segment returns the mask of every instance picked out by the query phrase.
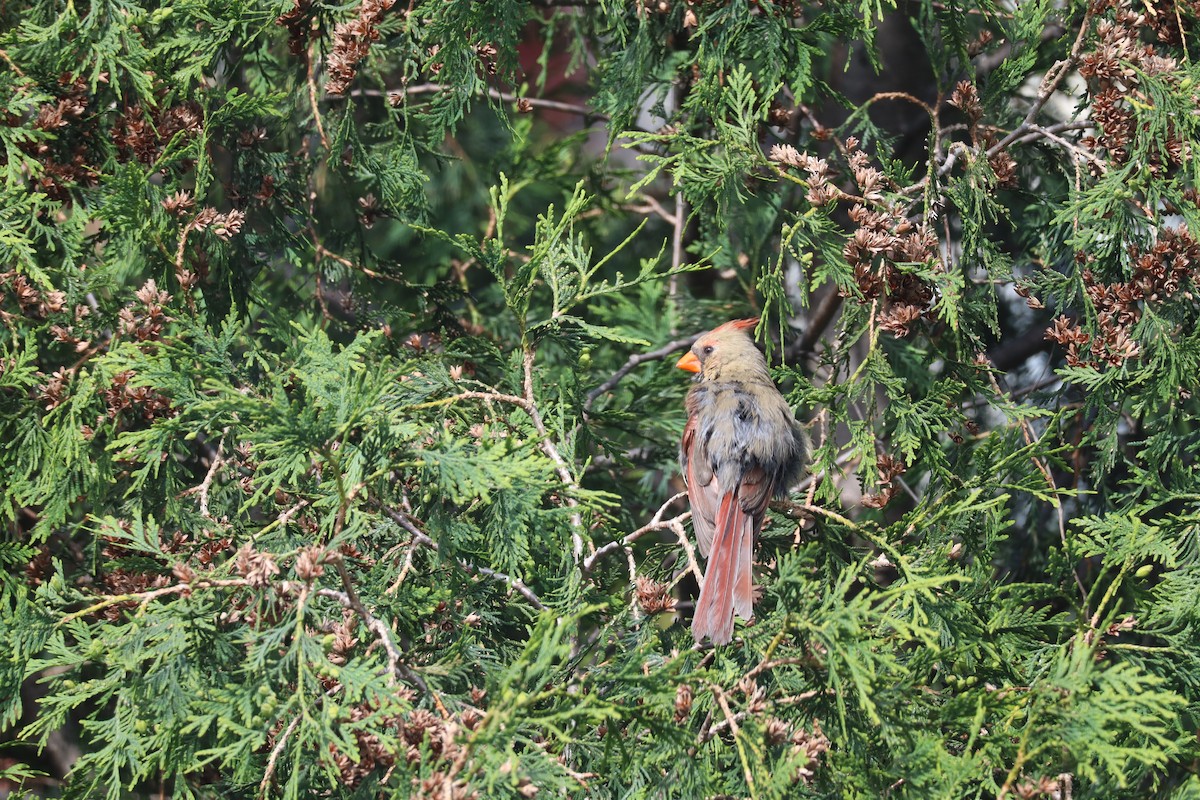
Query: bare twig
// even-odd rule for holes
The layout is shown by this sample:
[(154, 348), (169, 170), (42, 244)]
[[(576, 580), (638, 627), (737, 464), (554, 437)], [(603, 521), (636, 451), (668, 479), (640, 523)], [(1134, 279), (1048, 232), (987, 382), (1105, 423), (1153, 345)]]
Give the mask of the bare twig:
[[(610, 121), (609, 115), (584, 106), (558, 101), (517, 95), (489, 87), (484, 91), (490, 98), (502, 102), (526, 104), (530, 107), (575, 114), (584, 117), (586, 122), (597, 121)], [(366, 89), (356, 90), (349, 93), (353, 96), (374, 97), (386, 98), (394, 94), (412, 96), (460, 91), (455, 87), (434, 83), (423, 83), (404, 87), (403, 89), (390, 92)]]
[(395, 684), (395, 676), (399, 675), (415, 686), (423, 693), (431, 697), (440, 710), (444, 710), (442, 703), (423, 678), (403, 663), (400, 649), (393, 638), (390, 628), (381, 620), (369, 612), (362, 603), (350, 581), (350, 577), (340, 556), (331, 559), (341, 578), (345, 591), (326, 588), (320, 588), (314, 593), (318, 596), (334, 600), (344, 607), (353, 610), (377, 639), (386, 652), (388, 663), (387, 685), (391, 686)]
[[(213, 519), (209, 510), (209, 494), (212, 484), (217, 473), (225, 462), (221, 452), (222, 440), (219, 439), (211, 460), (211, 464), (202, 482), (197, 486), (182, 492), (181, 497), (194, 493), (199, 494), (199, 509), (202, 516), (207, 519)], [(222, 433), (222, 437), (230, 430), (226, 428)]]
[[(1069, 131), (1085, 130), (1095, 128), (1094, 122), (1086, 120), (1060, 122), (1049, 126), (1035, 126), (1037, 130), (1032, 129), (1013, 143), (1025, 143), (1045, 137), (1045, 133), (1056, 134)], [(993, 149), (989, 147), (988, 154), (994, 155)]]
[[(1049, 462), (1031, 454), (1030, 459), (1036, 468), (1042, 475), (1053, 495), (1057, 493), (1057, 486)], [(1060, 539), (1065, 552), (1069, 552), (1065, 529), (1066, 513), (1061, 498), (1055, 496), (1052, 503), (1056, 509)], [(1077, 570), (1072, 566), (1072, 574), (1080, 594), (1085, 613), (1090, 613), (1088, 607), (1088, 592)], [(1025, 443), (1031, 448), (1035, 441), (1034, 430), (1027, 419), (1021, 418), (1018, 423)], [(988, 376), (993, 390), (998, 397), (1004, 394), (994, 373), (989, 371)]]
[[(808, 492), (817, 485), (820, 480), (826, 476), (825, 470), (809, 475), (794, 486), (790, 488), (789, 494)], [(811, 503), (811, 493), (807, 504), (799, 505), (785, 499), (772, 501), (771, 508), (778, 511), (791, 512), (798, 508), (807, 508)], [(845, 450), (837, 458), (834, 463), (837, 467), (845, 467), (856, 461), (859, 454), (852, 450)]]
[(652, 213), (658, 216), (668, 224), (675, 225), (676, 217), (673, 212), (669, 212), (658, 200), (651, 195), (645, 195), (641, 198), (644, 202), (641, 204), (631, 204), (622, 207), (626, 210), (643, 215)]
[(568, 464), (559, 452), (550, 435), (537, 406), (533, 389), (533, 365), (534, 353), (531, 348), (526, 348), (524, 355), (523, 397), (488, 391), (465, 391), (446, 398), (421, 404), (415, 408), (428, 408), (449, 404), (465, 399), (474, 399), (507, 403), (521, 408), (529, 417), (538, 435), (538, 447), (555, 464), (555, 472), (568, 490), (565, 494), (564, 503), (571, 509), (572, 541), (573, 555), (577, 563), (583, 556), (583, 522), (578, 500), (573, 496), (579, 492), (579, 485), (571, 474)]
[(620, 381), (636, 367), (647, 362), (659, 360), (679, 350), (689, 347), (698, 338), (698, 334), (673, 340), (654, 350), (643, 353), (637, 353), (630, 355), (624, 365), (601, 385), (592, 390), (586, 395), (583, 407), (585, 414), (589, 411), (599, 397), (615, 388)]
[[(379, 619), (366, 610), (350, 582), (350, 578), (339, 555), (331, 554), (329, 561), (334, 564), (341, 578), (346, 591), (322, 588), (316, 590), (315, 595), (334, 600), (344, 607), (355, 611), (367, 626), (379, 639), (387, 654), (388, 662), (388, 684), (394, 684), (394, 674), (400, 674), (426, 694), (433, 695), (426, 682), (402, 663), (399, 649), (392, 638), (390, 629)], [(187, 594), (206, 588), (245, 588), (258, 586), (247, 577), (225, 579), (211, 579), (201, 578), (144, 591), (105, 596), (91, 606), (64, 616), (59, 624), (94, 613), (110, 606), (136, 601), (143, 607), (156, 599), (170, 595)], [(284, 594), (294, 592), (297, 586), (301, 586), (301, 599), (309, 593), (309, 585), (285, 581), (277, 589)]]
[(677, 293), (678, 276), (674, 273), (681, 267), (683, 260), (683, 241), (687, 215), (687, 207), (681, 190), (675, 194), (675, 210), (672, 235), (672, 273), (668, 279), (668, 296), (674, 298)]
[[(1049, 139), (1090, 160), (1096, 156), (1079, 150), (1078, 146), (1056, 135), (1068, 131), (1084, 130), (1094, 127), (1094, 123), (1087, 121), (1068, 121), (1042, 127), (1032, 123), (1023, 123), (1001, 141), (988, 148), (983, 154), (989, 158), (1015, 144), (1022, 144), (1044, 139)], [(937, 177), (943, 177), (952, 172), (960, 156), (968, 156), (976, 151), (962, 141), (951, 141), (946, 146), (946, 156), (936, 171)], [(930, 179), (927, 175), (920, 180), (900, 190), (899, 194), (906, 196), (917, 194), (927, 187)]]
[(245, 578), (233, 578), (229, 579), (201, 579), (174, 584), (144, 591), (102, 596), (98, 601), (87, 607), (64, 616), (57, 624), (61, 625), (72, 620), (86, 616), (109, 607), (123, 603), (136, 602), (143, 607), (158, 598), (175, 594), (186, 594), (198, 589), (213, 588), (247, 587), (253, 585)]
[(291, 518), (303, 508), (308, 505), (308, 500), (301, 500), (280, 514), (276, 521), (277, 525), (281, 527), (285, 526), (290, 522)]
[[(546, 606), (537, 594), (519, 579), (485, 566), (477, 565), (463, 558), (455, 557), (455, 562), (466, 571), (505, 584), (525, 598), (537, 610), (544, 610)], [(408, 515), (401, 511), (381, 505), (380, 510), (412, 535), (415, 542), (436, 552), (440, 550), (438, 544), (418, 527)]]
[(621, 538), (608, 543), (602, 546), (585, 558), (581, 567), (584, 573), (590, 572), (599, 560), (614, 552), (632, 544), (645, 535), (654, 531), (667, 530), (672, 529), (674, 525), (681, 525), (690, 515), (689, 511), (668, 520), (663, 520), (664, 513), (671, 505), (686, 495), (686, 492), (680, 492), (668, 499), (658, 510), (647, 524)]
[[(745, 711), (740, 711), (729, 718), (717, 721), (706, 728), (703, 728), (698, 736), (698, 743), (703, 744), (716, 736), (722, 731), (730, 727), (730, 721), (741, 723), (749, 714)], [(796, 695), (787, 696), (771, 701), (773, 706), (785, 706), (798, 704), (822, 694), (832, 694), (833, 690), (827, 689), (809, 690)]]
[(359, 264), (324, 247), (317, 237), (314, 230), (313, 234), (314, 246), (314, 254), (317, 259), (328, 258), (353, 271), (358, 271), (372, 279), (402, 282), (402, 279), (381, 273)]
[(269, 756), (264, 775), (259, 787), (260, 797), (265, 797), (275, 770), (277, 761), (283, 750), (287, 741), (298, 725), (302, 717), (301, 715), (296, 715), (277, 741)]
[[(630, 585), (635, 587), (637, 574), (637, 567), (632, 547), (626, 546), (623, 549), (626, 556), (626, 563)], [(636, 591), (632, 593), (630, 604), (632, 617), (635, 622), (641, 619), (641, 613)]]
[(933, 117), (935, 113), (933, 107), (924, 101), (907, 92), (899, 91), (877, 93), (865, 101), (859, 109), (860, 110), (864, 109), (877, 102), (891, 100), (908, 102), (917, 106)]
[(748, 788), (751, 798), (757, 797), (757, 791), (752, 772), (740, 738), (740, 729), (734, 715), (731, 710), (722, 689), (715, 684), (710, 684), (711, 691), (718, 704), (731, 731), (740, 758)]
[[(832, 130), (819, 121), (810, 107), (802, 103), (797, 102), (796, 107), (809, 123), (813, 129), (814, 135), (832, 134)], [(844, 141), (835, 136), (828, 137), (842, 156), (848, 158), (849, 152)]]
[(530, 406), (523, 397), (490, 391), (464, 391), (451, 396), (413, 406), (417, 409), (424, 409), (453, 404), (461, 400), (473, 399), (511, 404), (519, 407), (528, 412)]
[(1050, 140), (1067, 150), (1081, 160), (1086, 160), (1092, 163), (1101, 173), (1107, 172), (1108, 164), (1094, 154), (1075, 144), (1064, 139), (1048, 129), (1040, 126), (1031, 124), (1030, 129), (1033, 133)]
[[(755, 677), (763, 672), (785, 666), (813, 666), (814, 659), (810, 657), (805, 657), (801, 658), (783, 658), (771, 660), (765, 660), (761, 662), (745, 674), (744, 678), (748, 679)], [(820, 692), (818, 690), (810, 693), (805, 693), (810, 696), (814, 696)]]
[[(334, 595), (340, 595), (336, 599), (354, 610), (367, 626), (377, 637), (387, 654), (389, 669), (387, 680), (389, 686), (394, 684), (395, 674), (400, 668), (401, 657), (398, 647), (391, 637), (391, 632), (385, 624), (366, 609), (353, 586), (351, 578), (340, 553), (330, 553), (328, 560), (332, 561), (341, 580), (344, 590), (344, 596), (332, 590), (320, 590)], [(412, 674), (410, 676), (423, 691), (428, 692), (428, 687), (419, 676)]]
[(330, 147), (329, 141), (325, 131), (319, 109), (315, 76), (313, 51), (315, 44), (306, 50), (306, 76), (309, 100), (311, 109), (320, 140), (325, 150), (328, 151)]
[(12, 59), (8, 53), (4, 49), (0, 49), (0, 59), (3, 59), (15, 73), (19, 77), (23, 79), (27, 76)]
[(1037, 91), (1034, 102), (1020, 125), (988, 150), (988, 154), (992, 155), (1004, 149), (1034, 128), (1036, 118), (1055, 91), (1071, 67), (1075, 64), (1089, 28), (1093, 12), (1089, 6), (1080, 25), (1079, 31), (1070, 52), (1066, 58), (1055, 62), (1045, 73)]
[(578, 500), (574, 495), (580, 491), (578, 484), (572, 475), (567, 463), (558, 451), (551, 438), (535, 402), (533, 383), (534, 350), (526, 345), (523, 358), (524, 378), (523, 384), (525, 403), (524, 409), (529, 416), (539, 436), (539, 448), (556, 464), (556, 472), (568, 491), (564, 499), (567, 506), (571, 508), (570, 521), (572, 528), (572, 551), (575, 562), (579, 563), (583, 556), (583, 534), (584, 526)]
[(670, 519), (670, 529), (675, 533), (680, 544), (684, 550), (687, 558), (689, 568), (698, 586), (702, 588), (704, 580), (703, 572), (700, 568), (696, 558), (695, 551), (688, 537), (681, 518)]
[(188, 235), (195, 229), (196, 223), (195, 216), (187, 222), (181, 232), (174, 260), (175, 274), (178, 275), (183, 271), (183, 264), (187, 239)]
[(806, 326), (804, 332), (789, 355), (794, 358), (813, 351), (820, 338), (840, 308), (843, 300), (842, 296), (837, 290), (830, 290), (810, 316)]
[(414, 540), (405, 547), (405, 557), (403, 565), (393, 584), (384, 592), (390, 596), (395, 593), (408, 575), (412, 568), (413, 556), (419, 544)]

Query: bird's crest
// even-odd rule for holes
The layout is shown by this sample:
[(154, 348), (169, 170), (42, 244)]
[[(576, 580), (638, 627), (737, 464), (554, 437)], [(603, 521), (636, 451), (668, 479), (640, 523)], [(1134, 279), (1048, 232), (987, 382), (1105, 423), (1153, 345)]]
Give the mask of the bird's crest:
[(719, 326), (710, 332), (717, 333), (732, 330), (752, 331), (759, 324), (759, 318), (753, 318), (734, 320), (730, 321)]

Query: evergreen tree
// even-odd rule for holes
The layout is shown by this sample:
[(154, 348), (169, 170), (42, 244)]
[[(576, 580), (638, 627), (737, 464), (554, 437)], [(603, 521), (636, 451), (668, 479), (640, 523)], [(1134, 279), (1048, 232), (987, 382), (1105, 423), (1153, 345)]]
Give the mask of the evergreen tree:
[[(0, 6), (0, 563), (0, 786), (37, 797), (619, 797), (1026, 798), (1199, 797), (1200, 609), (1200, 305), (1197, 0), (992, 3), (753, 0), (411, 0), (131, 3), (25, 1)], [(757, 549), (755, 618), (726, 647), (694, 646), (687, 624), (701, 571), (676, 462), (688, 376), (672, 367), (699, 331), (751, 315), (777, 379), (812, 439), (811, 467), (787, 500), (774, 503)]]

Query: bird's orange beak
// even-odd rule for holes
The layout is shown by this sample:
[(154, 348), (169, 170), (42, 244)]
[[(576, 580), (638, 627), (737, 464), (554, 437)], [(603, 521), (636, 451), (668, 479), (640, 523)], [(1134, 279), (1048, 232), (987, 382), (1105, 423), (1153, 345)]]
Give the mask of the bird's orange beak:
[(689, 351), (676, 364), (677, 368), (698, 374), (701, 370), (701, 365), (699, 360), (693, 352)]

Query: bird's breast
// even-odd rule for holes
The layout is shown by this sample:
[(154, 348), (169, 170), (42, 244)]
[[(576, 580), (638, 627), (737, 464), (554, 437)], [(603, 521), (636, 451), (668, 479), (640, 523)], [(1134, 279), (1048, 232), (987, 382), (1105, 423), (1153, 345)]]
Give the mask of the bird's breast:
[(744, 475), (751, 470), (761, 468), (769, 475), (776, 473), (794, 458), (797, 446), (795, 424), (792, 412), (774, 386), (761, 387), (739, 381), (703, 383), (695, 386), (689, 399), (689, 407), (697, 420), (697, 440), (703, 452), (694, 454), (701, 457), (711, 468), (723, 488), (739, 484)]

